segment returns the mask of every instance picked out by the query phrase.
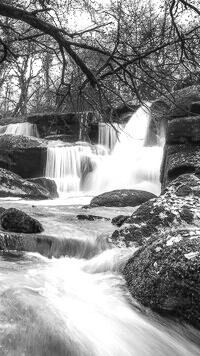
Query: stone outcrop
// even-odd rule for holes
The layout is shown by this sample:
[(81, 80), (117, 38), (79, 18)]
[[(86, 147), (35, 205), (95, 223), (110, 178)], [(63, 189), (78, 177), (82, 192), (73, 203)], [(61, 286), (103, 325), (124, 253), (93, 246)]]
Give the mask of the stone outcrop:
[(153, 118), (160, 120), (162, 118), (169, 119), (181, 117), (186, 117), (189, 115), (195, 114), (194, 109), (193, 103), (200, 101), (200, 85), (196, 85), (194, 86), (190, 86), (183, 89), (178, 90), (172, 93), (168, 94), (164, 97), (161, 97), (153, 102), (151, 109), (152, 114)]
[(134, 207), (141, 204), (146, 201), (155, 197), (156, 196), (152, 193), (145, 191), (130, 189), (123, 189), (119, 190), (116, 190), (109, 192), (104, 193), (94, 197), (91, 201), (89, 207), (105, 206), (109, 207), (116, 206), (121, 207), (130, 206)]
[(36, 178), (31, 178), (27, 180), (36, 184), (40, 186), (46, 190), (48, 193), (49, 191), (49, 198), (52, 199), (58, 198), (59, 196), (57, 189), (57, 186), (54, 180), (52, 179), (47, 178), (43, 177), (40, 177)]
[(47, 141), (31, 137), (7, 135), (2, 135), (4, 136), (0, 136), (0, 167), (7, 169), (25, 178), (36, 177), (43, 176), (44, 168), (45, 160), (46, 162)]
[(164, 314), (176, 316), (200, 328), (200, 307), (198, 301), (200, 297), (200, 215), (200, 179), (196, 176), (192, 174), (186, 174), (180, 176), (167, 187), (164, 194), (159, 197), (144, 203), (133, 213), (131, 217), (126, 217), (121, 229), (117, 230), (108, 238), (108, 242), (111, 246), (120, 247), (138, 248), (126, 265), (123, 273), (132, 296), (144, 305), (149, 307), (155, 311)]
[(25, 199), (32, 199), (39, 200), (47, 199), (51, 198), (51, 195), (49, 191), (39, 184), (32, 182), (29, 181), (22, 178), (16, 174), (5, 169), (0, 168), (0, 197), (17, 197)]
[(190, 323), (199, 328), (200, 328), (200, 303), (199, 305), (200, 294), (200, 229), (196, 228), (185, 228), (173, 230), (166, 230), (153, 237), (153, 235), (145, 246), (138, 250), (125, 266), (124, 272), (124, 276), (132, 296), (138, 300), (144, 305), (159, 313), (178, 318)]
[(43, 231), (43, 227), (39, 221), (33, 218), (24, 212), (15, 208), (9, 208), (4, 211), (0, 218), (2, 228), (5, 230), (12, 232), (27, 233), (39, 233)]

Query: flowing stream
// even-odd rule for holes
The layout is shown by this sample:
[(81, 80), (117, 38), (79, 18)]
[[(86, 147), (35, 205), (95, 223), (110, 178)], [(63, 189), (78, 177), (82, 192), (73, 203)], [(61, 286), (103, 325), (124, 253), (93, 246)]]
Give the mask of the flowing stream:
[[(68, 206), (50, 205), (41, 202), (36, 206), (33, 202), (1, 201), (5, 207), (14, 206), (19, 207), (33, 216), (40, 218), (45, 229), (44, 233), (61, 238), (74, 240), (70, 250), (71, 256), (49, 259), (37, 253), (5, 253), (1, 255), (0, 260), (1, 269), (0, 274), (1, 281), (0, 290), (1, 301), (0, 306), (0, 355), (7, 356), (117, 356), (196, 356), (200, 354), (199, 333), (191, 327), (182, 325), (159, 318), (143, 308), (130, 297), (121, 273), (124, 264), (134, 250), (109, 249), (102, 244), (106, 234), (111, 232), (114, 228), (109, 221), (105, 220), (88, 222), (77, 220), (76, 214), (82, 212), (81, 205)], [(115, 208), (102, 211), (97, 209), (92, 212), (107, 217), (111, 217), (118, 214), (119, 210)], [(124, 208), (123, 213), (131, 212), (130, 208)]]
[(23, 123), (9, 124), (8, 125), (0, 126), (0, 135), (6, 134), (19, 135), (28, 136), (39, 137), (39, 135), (36, 124), (33, 124), (26, 122)]
[[(190, 326), (181, 324), (177, 321), (171, 321), (157, 316), (137, 303), (128, 292), (122, 273), (123, 267), (130, 256), (134, 253), (135, 249), (126, 249), (110, 248), (107, 243), (107, 236), (116, 230), (109, 219), (120, 214), (129, 215), (133, 212), (133, 208), (93, 208), (89, 213), (106, 218), (98, 221), (77, 220), (77, 214), (83, 214), (82, 205), (90, 203), (90, 193), (119, 188), (144, 188), (159, 194), (159, 170), (162, 154), (162, 143), (152, 147), (145, 147), (145, 140), (149, 125), (149, 112), (142, 107), (132, 118), (120, 135), (111, 155), (108, 155), (107, 148), (79, 143), (73, 146), (59, 143), (49, 148), (46, 171), (46, 176), (56, 180), (60, 193), (70, 193), (72, 198), (41, 202), (1, 199), (0, 206), (7, 208), (14, 207), (21, 209), (40, 221), (44, 227), (44, 232), (39, 235), (40, 253), (5, 251), (0, 254), (0, 356), (200, 356), (200, 336), (198, 331)], [(55, 242), (51, 247), (51, 256), (47, 250), (49, 245), (42, 242), (42, 236), (52, 238)], [(25, 238), (38, 239), (34, 234)]]

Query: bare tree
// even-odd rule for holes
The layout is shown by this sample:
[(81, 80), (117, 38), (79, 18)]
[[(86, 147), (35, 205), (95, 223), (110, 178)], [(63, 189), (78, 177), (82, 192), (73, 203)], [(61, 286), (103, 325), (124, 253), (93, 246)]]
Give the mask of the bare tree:
[[(104, 6), (99, 2), (95, 3), (88, 0), (66, 0), (55, 2), (51, 0), (34, 0), (27, 2), (16, 0), (8, 1), (2, 0), (0, 4), (0, 47), (1, 51), (0, 64), (19, 57), (19, 43), (33, 42), (38, 50), (48, 51), (62, 66), (60, 73), (60, 83), (55, 90), (59, 98), (63, 96), (69, 100), (76, 98), (77, 104), (88, 105), (106, 115), (105, 106), (111, 107), (120, 102), (124, 102), (131, 98), (141, 101), (154, 98), (159, 95), (164, 94), (176, 88), (176, 84), (188, 76), (195, 76), (199, 69), (199, 55), (200, 34), (198, 1), (192, 0), (164, 0), (158, 8), (147, 1), (111, 0)], [(70, 21), (74, 15), (87, 16), (90, 21), (90, 25), (80, 23), (80, 30), (77, 22), (73, 27)]]

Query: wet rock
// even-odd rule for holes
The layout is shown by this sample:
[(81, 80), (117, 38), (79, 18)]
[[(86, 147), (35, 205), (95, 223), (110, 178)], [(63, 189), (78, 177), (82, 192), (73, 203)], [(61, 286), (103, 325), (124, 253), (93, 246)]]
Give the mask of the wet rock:
[(192, 142), (196, 142), (200, 141), (200, 116), (196, 116), (192, 117), (183, 117), (171, 120), (168, 124), (166, 132), (166, 142), (170, 144), (187, 143)]
[(60, 197), (57, 191), (57, 186), (54, 180), (53, 179), (49, 179), (44, 177), (40, 177), (38, 178), (29, 178), (28, 180), (31, 182), (35, 183), (35, 184), (40, 186), (46, 190), (48, 193), (49, 191), (49, 198), (52, 199)]
[[(199, 226), (200, 222), (200, 198), (195, 193), (200, 190), (200, 179), (193, 175), (186, 174), (177, 178), (166, 189), (164, 194), (157, 198), (152, 199), (144, 203), (128, 218), (124, 221), (125, 225), (118, 230), (114, 231), (109, 238), (109, 242), (111, 246), (122, 247), (127, 247), (140, 246), (144, 245), (149, 238), (167, 228), (171, 228), (180, 227), (181, 225), (190, 224)], [(190, 186), (190, 193), (188, 196), (184, 195), (177, 195), (177, 189), (183, 186), (183, 185)]]
[(0, 197), (16, 197), (32, 199), (49, 199), (50, 196), (48, 191), (40, 185), (37, 184), (29, 181), (22, 178), (16, 174), (5, 169), (0, 168)]
[(43, 231), (43, 228), (40, 222), (30, 216), (22, 211), (15, 208), (9, 208), (0, 216), (2, 228), (8, 231), (14, 232), (27, 233), (39, 233)]
[(147, 241), (144, 246), (137, 251), (127, 263), (124, 270), (124, 276), (127, 282), (128, 287), (133, 297), (139, 301), (144, 305), (159, 313), (181, 318), (181, 319), (191, 323), (200, 329), (200, 303), (199, 305), (200, 292), (200, 229), (190, 229), (168, 229), (153, 236)]
[(128, 220), (129, 216), (123, 215), (119, 215), (115, 217), (114, 217), (111, 222), (113, 225), (119, 226), (119, 227), (123, 224)]
[(109, 192), (104, 193), (97, 196), (92, 199), (90, 203), (90, 207), (104, 206), (108, 206), (110, 207), (114, 206), (121, 207), (130, 206), (134, 207), (143, 203), (144, 202), (149, 200), (155, 197), (155, 195), (149, 192), (145, 191), (137, 190), (126, 189), (122, 189), (120, 190), (116, 190)]
[(2, 135), (0, 138), (0, 167), (10, 170), (15, 173), (18, 174), (24, 178), (37, 177), (42, 176), (44, 171), (44, 167), (46, 160), (46, 154), (48, 142), (40, 139), (31, 137), (16, 135)]
[(83, 214), (78, 214), (77, 217), (78, 220), (87, 220), (91, 221), (100, 220), (110, 220), (110, 219), (105, 217), (99, 216), (88, 214), (89, 215)]

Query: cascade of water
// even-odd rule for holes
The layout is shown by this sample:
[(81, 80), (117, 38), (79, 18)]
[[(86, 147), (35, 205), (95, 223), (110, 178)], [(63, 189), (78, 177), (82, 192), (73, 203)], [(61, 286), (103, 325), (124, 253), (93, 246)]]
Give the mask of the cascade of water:
[(10, 124), (9, 125), (1, 126), (0, 129), (0, 135), (6, 134), (19, 135), (28, 136), (39, 137), (39, 135), (36, 124), (33, 124), (26, 122), (22, 123)]
[(98, 128), (98, 143), (101, 145), (103, 145), (110, 149), (112, 151), (117, 141), (117, 138), (122, 128), (119, 124), (115, 123), (111, 124), (113, 125), (106, 123), (99, 123)]
[(95, 193), (99, 193), (115, 189), (129, 188), (130, 189), (143, 189), (158, 194), (160, 190), (159, 178), (163, 147), (160, 144), (150, 147), (145, 146), (145, 141), (149, 126), (150, 120), (150, 115), (149, 104), (140, 108), (133, 115), (119, 136), (119, 141), (117, 142), (111, 155), (104, 158), (98, 165), (94, 172), (89, 175), (87, 179), (87, 189), (91, 190)]
[(77, 192), (81, 190), (81, 186), (82, 180), (87, 173), (92, 170), (96, 163), (96, 159), (98, 155), (103, 155), (107, 153), (106, 148), (99, 146), (93, 146), (79, 143), (79, 145), (69, 146), (64, 146), (48, 147), (47, 152), (47, 159), (45, 175), (47, 177), (55, 180), (59, 192), (62, 193), (73, 192)]

